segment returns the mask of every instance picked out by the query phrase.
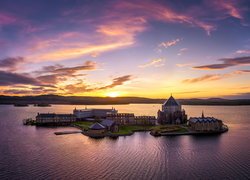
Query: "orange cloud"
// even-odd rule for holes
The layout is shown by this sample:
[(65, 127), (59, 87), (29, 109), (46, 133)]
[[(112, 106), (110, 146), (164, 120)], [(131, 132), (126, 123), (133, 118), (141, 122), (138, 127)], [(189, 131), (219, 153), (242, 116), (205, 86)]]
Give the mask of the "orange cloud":
[(64, 88), (66, 90), (66, 94), (73, 94), (96, 91), (102, 90), (111, 89), (117, 86), (123, 85), (126, 82), (130, 81), (132, 79), (132, 75), (124, 75), (126, 76), (121, 76), (113, 79), (111, 84), (105, 86), (97, 87), (91, 87), (91, 86), (86, 84), (82, 82), (75, 84), (66, 85)]
[(124, 1), (122, 2), (121, 2), (117, 5), (120, 9), (125, 11), (125, 9), (127, 13), (134, 13), (139, 14), (143, 17), (147, 18), (148, 19), (156, 19), (160, 21), (175, 23), (185, 23), (190, 25), (191, 26), (196, 26), (201, 28), (205, 30), (209, 36), (211, 31), (215, 30), (215, 26), (211, 24), (201, 21), (198, 19), (194, 17), (187, 14), (185, 14), (181, 12), (177, 12), (171, 9), (165, 5), (155, 2), (157, 1), (148, 2), (150, 1), (145, 1), (137, 3), (134, 2)]
[(217, 0), (219, 1), (214, 1), (216, 8), (218, 8), (224, 10), (231, 16), (238, 19), (243, 19), (243, 18), (242, 14), (241, 9), (239, 9), (234, 1), (228, 0)]
[(250, 72), (250, 70), (237, 70), (239, 71), (230, 72), (232, 73), (220, 74), (212, 74), (206, 75), (196, 78), (186, 79), (181, 82), (185, 83), (196, 83), (201, 82), (214, 81), (223, 79), (239, 75), (245, 74), (249, 74)]
[(135, 17), (129, 17), (125, 18), (121, 18), (118, 20), (110, 20), (97, 26), (95, 31), (90, 35), (86, 36), (77, 32), (69, 32), (60, 34), (56, 37), (50, 38), (43, 40), (35, 40), (35, 42), (31, 44), (30, 52), (27, 58), (28, 60), (37, 61), (45, 61), (50, 60), (57, 61), (74, 58), (80, 57), (86, 55), (90, 55), (95, 57), (101, 53), (113, 50), (130, 46), (135, 43), (135, 37), (137, 33), (142, 32), (146, 29), (146, 22), (143, 18)]
[(142, 65), (139, 65), (140, 68), (153, 67), (151, 66), (155, 67), (159, 67), (164, 66), (164, 60), (161, 58), (156, 58), (158, 59), (154, 59), (149, 62)]

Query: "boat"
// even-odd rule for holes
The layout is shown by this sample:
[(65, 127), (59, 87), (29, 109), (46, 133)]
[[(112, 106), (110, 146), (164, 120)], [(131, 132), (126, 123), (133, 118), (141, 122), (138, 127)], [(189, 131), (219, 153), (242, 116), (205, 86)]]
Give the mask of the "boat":
[(14, 106), (17, 107), (28, 107), (30, 105), (23, 103), (15, 103)]
[(44, 103), (40, 103), (38, 104), (34, 104), (35, 107), (51, 107), (51, 105), (49, 104)]

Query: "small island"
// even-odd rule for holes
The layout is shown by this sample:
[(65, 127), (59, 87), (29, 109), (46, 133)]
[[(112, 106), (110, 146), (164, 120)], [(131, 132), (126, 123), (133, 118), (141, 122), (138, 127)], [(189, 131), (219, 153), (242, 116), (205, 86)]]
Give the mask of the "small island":
[(115, 108), (109, 109), (74, 109), (72, 114), (41, 113), (38, 113), (35, 120), (31, 119), (25, 119), (23, 122), (24, 125), (49, 126), (70, 126), (77, 127), (81, 131), (65, 132), (56, 132), (57, 135), (77, 133), (81, 133), (87, 136), (95, 138), (106, 137), (110, 137), (127, 136), (139, 131), (150, 131), (150, 134), (154, 136), (165, 136), (188, 135), (204, 135), (219, 134), (228, 131), (228, 127), (220, 120), (213, 117), (205, 117), (203, 111), (201, 117), (190, 117), (188, 120), (185, 112), (182, 108), (180, 103), (171, 95), (164, 103), (162, 106), (162, 110), (159, 110), (157, 118), (154, 116), (135, 116), (134, 113), (119, 113)]

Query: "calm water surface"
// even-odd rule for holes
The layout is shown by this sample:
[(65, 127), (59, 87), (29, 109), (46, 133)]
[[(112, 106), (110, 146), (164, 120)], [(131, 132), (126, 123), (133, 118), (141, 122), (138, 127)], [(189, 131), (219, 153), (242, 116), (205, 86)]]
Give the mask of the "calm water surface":
[[(32, 117), (34, 118), (37, 112), (47, 112), (68, 113), (72, 112), (73, 108), (84, 108), (84, 106), (58, 105), (43, 108), (39, 107), (17, 107), (1, 105), (0, 111), (0, 179), (250, 179), (250, 106), (184, 106), (189, 116), (199, 116), (204, 109), (206, 116), (213, 116), (223, 120), (230, 128), (229, 132), (218, 136), (201, 137), (193, 136), (163, 137), (153, 137), (146, 132), (140, 132), (128, 137), (120, 137), (116, 139), (105, 138), (97, 140), (89, 138), (80, 134), (60, 136), (53, 135), (55, 131), (70, 130), (74, 128), (46, 128), (22, 125), (22, 118)], [(133, 112), (137, 115), (155, 115), (160, 106), (159, 104), (133, 104), (129, 105), (113, 105), (121, 112)], [(112, 106), (87, 106), (90, 107), (100, 107), (111, 108)]]

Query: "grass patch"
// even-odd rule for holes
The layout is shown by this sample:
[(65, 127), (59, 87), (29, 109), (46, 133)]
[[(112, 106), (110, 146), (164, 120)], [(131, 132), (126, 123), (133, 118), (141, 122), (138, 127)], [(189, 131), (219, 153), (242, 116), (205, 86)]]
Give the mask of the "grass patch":
[(112, 133), (117, 135), (122, 134), (124, 135), (125, 134), (130, 134), (134, 132), (135, 131), (149, 131), (155, 126), (146, 126), (130, 125), (122, 125), (124, 126), (119, 126), (119, 132)]
[(79, 121), (72, 123), (72, 124), (77, 126), (84, 130), (87, 130), (89, 127), (90, 126), (94, 123), (93, 122), (85, 121)]
[(161, 133), (180, 132), (188, 132), (187, 128), (183, 127), (185, 126), (179, 125), (157, 125), (159, 126), (155, 126), (152, 130), (155, 132)]

